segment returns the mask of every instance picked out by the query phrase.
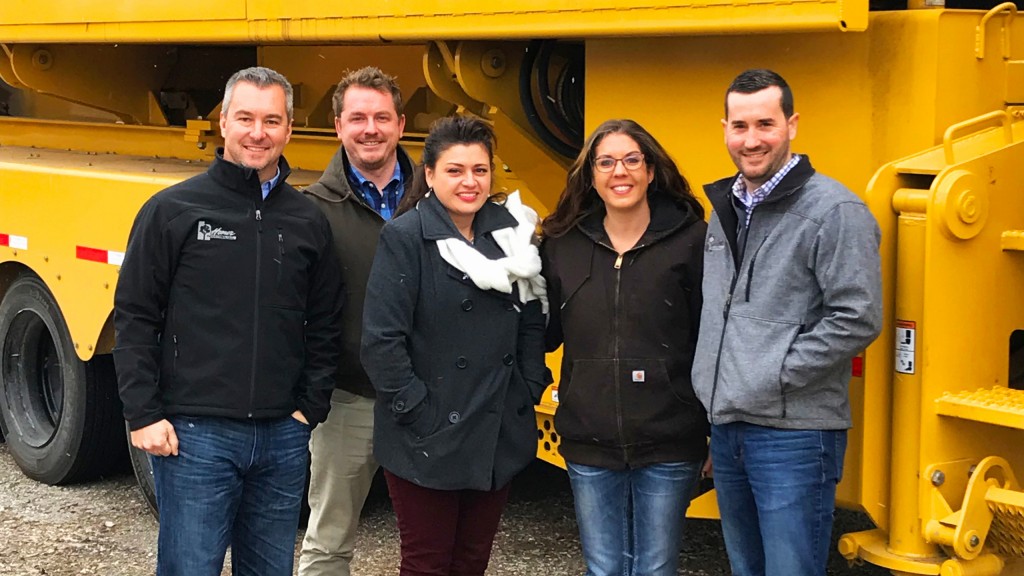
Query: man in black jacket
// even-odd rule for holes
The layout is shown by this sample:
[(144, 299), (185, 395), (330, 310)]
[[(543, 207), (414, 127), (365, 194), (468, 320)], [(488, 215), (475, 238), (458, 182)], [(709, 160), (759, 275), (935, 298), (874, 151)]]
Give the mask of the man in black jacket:
[[(299, 561), (299, 576), (349, 576), (359, 516), (378, 466), (373, 456), (373, 416), (375, 391), (359, 359), (366, 286), (382, 226), (393, 216), (406, 190), (412, 188), (414, 173), (412, 160), (399, 144), (405, 124), (402, 94), (394, 78), (375, 67), (369, 66), (347, 73), (337, 86), (333, 98), (336, 131), (341, 145), (319, 181), (303, 190), (325, 213), (334, 233), (335, 255), (341, 263), (347, 294), (345, 309), (342, 314), (343, 350), (337, 369), (329, 419), (310, 436), (311, 470), (309, 501), (311, 511)], [(385, 293), (374, 297), (389, 298)]]
[(160, 518), (157, 572), (160, 576), (219, 576), (227, 547), (231, 544), (234, 575), (291, 575), (295, 537), (304, 485), (310, 428), (326, 418), (339, 349), (342, 287), (329, 224), (321, 212), (285, 181), (290, 170), (281, 153), (291, 134), (292, 88), (283, 75), (258, 66), (238, 72), (227, 83), (219, 124), (226, 144), (206, 172), (156, 194), (141, 209), (133, 225), (115, 296), (116, 364), (120, 393), (134, 446), (151, 454)]

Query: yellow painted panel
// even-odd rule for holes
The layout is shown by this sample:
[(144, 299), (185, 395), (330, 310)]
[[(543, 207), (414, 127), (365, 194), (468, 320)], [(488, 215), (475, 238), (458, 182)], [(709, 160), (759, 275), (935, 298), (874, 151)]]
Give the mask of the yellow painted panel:
[(79, 357), (86, 361), (92, 356), (102, 328), (111, 311), (119, 266), (78, 259), (77, 246), (124, 253), (132, 220), (142, 203), (156, 191), (203, 169), (201, 165), (175, 161), (117, 157), (5, 147), (0, 149), (0, 233), (13, 234), (27, 238), (27, 249), (0, 248), (0, 262), (17, 261), (32, 269), (47, 285), (56, 299), (66, 320)]
[(45, 2), (34, 0), (3, 0), (3, 9), (0, 13), (0, 21), (3, 25), (30, 24), (111, 23), (148, 22), (203, 19), (208, 20), (241, 19), (246, 18), (246, 0), (223, 0), (216, 2), (205, 0), (175, 0), (171, 2), (156, 2), (141, 0), (53, 0)]
[(671, 1), (631, 0), (591, 0), (584, 2), (529, 0), (502, 3), (501, 8), (474, 0), (457, 0), (441, 3), (424, 0), (396, 0), (385, 3), (328, 2), (324, 0), (253, 0), (216, 5), (191, 0), (170, 4), (135, 3), (109, 6), (101, 1), (53, 0), (42, 11), (28, 0), (14, 0), (15, 8), (0, 14), (0, 37), (9, 42), (245, 42), (269, 43), (343, 41), (419, 41), (437, 39), (522, 39), (548, 36), (560, 38), (714, 33), (727, 34), (774, 31), (863, 30), (867, 26), (868, 0), (752, 0), (724, 4), (716, 0)]

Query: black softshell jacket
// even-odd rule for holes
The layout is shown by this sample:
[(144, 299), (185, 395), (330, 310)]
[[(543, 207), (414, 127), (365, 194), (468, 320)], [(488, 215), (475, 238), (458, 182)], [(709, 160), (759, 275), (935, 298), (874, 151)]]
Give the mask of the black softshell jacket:
[(116, 345), (113, 353), (125, 417), (133, 431), (172, 415), (266, 418), (285, 416), (299, 408), (312, 425), (326, 419), (339, 352), (342, 282), (327, 219), (313, 203), (285, 182), (290, 169), (282, 156), (280, 179), (264, 201), (256, 172), (223, 160), (221, 150), (208, 171), (156, 194), (141, 208), (133, 226), (115, 294)]

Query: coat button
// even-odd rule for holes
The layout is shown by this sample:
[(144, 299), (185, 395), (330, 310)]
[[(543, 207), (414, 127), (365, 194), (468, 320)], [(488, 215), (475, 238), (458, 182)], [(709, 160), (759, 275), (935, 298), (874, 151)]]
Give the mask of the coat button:
[(460, 418), (460, 414), (456, 411), (453, 411), (448, 414), (448, 419), (451, 424), (455, 424), (459, 422)]
[(470, 299), (466, 299), (462, 301), (461, 306), (462, 310), (467, 311), (467, 312), (473, 309), (473, 303)]
[(514, 363), (514, 359), (513, 355), (509, 354), (505, 354), (503, 358), (503, 362), (506, 366), (510, 366)]
[(405, 408), (405, 403), (401, 400), (397, 400), (393, 403), (393, 407), (394, 411), (399, 412), (403, 412)]
[(455, 364), (457, 368), (463, 369), (467, 367), (468, 363), (467, 359), (463, 356), (459, 356), (457, 359)]

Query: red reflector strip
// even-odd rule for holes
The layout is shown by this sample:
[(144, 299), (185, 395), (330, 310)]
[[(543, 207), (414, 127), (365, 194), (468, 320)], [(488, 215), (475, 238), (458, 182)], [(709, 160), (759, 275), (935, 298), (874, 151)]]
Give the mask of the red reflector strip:
[(79, 259), (96, 262), (115, 265), (121, 265), (124, 258), (124, 253), (81, 246), (76, 246), (76, 257)]
[(857, 356), (852, 359), (852, 377), (863, 377), (863, 357)]
[(0, 234), (0, 246), (5, 246), (17, 249), (28, 249), (28, 241), (27, 237), (7, 234)]

